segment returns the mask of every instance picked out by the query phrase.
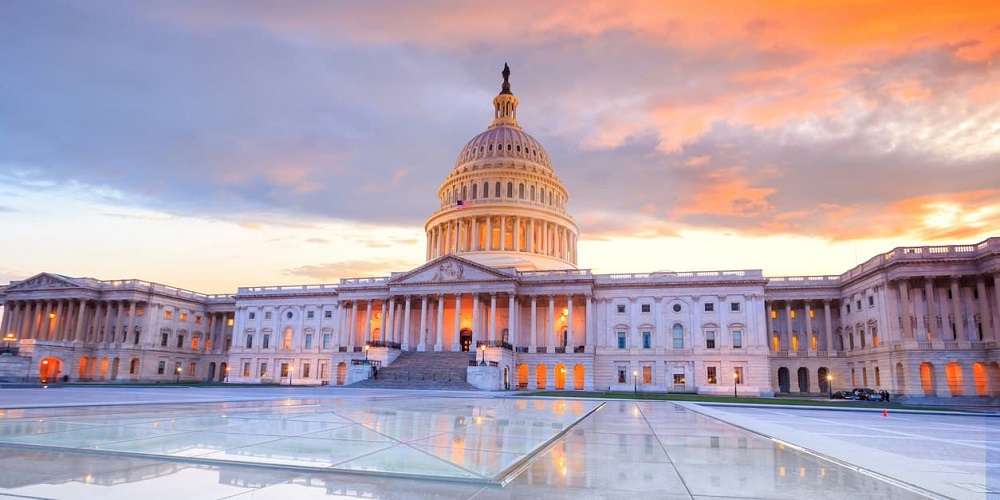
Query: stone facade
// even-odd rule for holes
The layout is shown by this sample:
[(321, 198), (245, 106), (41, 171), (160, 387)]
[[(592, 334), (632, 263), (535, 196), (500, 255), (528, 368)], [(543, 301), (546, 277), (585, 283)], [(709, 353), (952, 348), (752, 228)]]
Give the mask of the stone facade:
[(523, 130), (516, 120), (518, 102), (505, 78), (489, 128), (467, 143), (437, 193), (441, 207), (426, 220), (426, 263), (415, 269), (382, 277), (341, 279), (337, 284), (240, 288), (234, 295), (207, 295), (138, 280), (104, 281), (43, 273), (0, 289), (5, 311), (0, 329), (7, 341), (3, 374), (27, 370), (20, 379), (137, 382), (201, 381), (343, 385), (364, 378), (363, 359), (389, 366), (402, 351), (478, 351), (488, 365), (468, 369), (477, 385), (507, 389), (610, 390), (762, 395), (793, 392), (824, 393), (837, 388), (872, 387), (911, 397), (996, 397), (1000, 392), (1000, 368), (997, 350), (1000, 321), (1000, 237), (972, 245), (895, 248), (837, 276), (765, 277), (760, 270), (599, 274), (576, 267), (579, 229), (567, 211), (569, 197), (542, 145)]

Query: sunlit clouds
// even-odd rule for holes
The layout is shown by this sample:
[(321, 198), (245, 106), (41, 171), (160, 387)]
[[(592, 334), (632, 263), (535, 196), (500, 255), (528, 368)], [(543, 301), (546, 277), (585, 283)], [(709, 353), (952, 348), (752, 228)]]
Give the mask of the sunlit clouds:
[(972, 242), (1000, 232), (1000, 4), (995, 2), (578, 2), (572, 4), (509, 0), (501, 16), (490, 2), (254, 2), (179, 2), (6, 2), (0, 5), (0, 89), (0, 258), (0, 281), (45, 271), (110, 278), (140, 277), (208, 291), (226, 291), (241, 285), (331, 282), (338, 278), (405, 270), (424, 261), (423, 221), (437, 206), (436, 191), (465, 142), (488, 125), (502, 65), (509, 60), (522, 126), (545, 145), (570, 193), (569, 210), (581, 227), (580, 265), (599, 271), (755, 267), (768, 274), (837, 272), (895, 245)]

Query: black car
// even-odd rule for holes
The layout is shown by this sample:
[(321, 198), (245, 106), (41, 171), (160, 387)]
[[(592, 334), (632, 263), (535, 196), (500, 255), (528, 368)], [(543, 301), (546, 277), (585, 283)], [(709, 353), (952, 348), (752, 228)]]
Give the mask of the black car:
[(833, 399), (839, 399), (852, 400), (856, 399), (854, 392), (845, 390), (841, 391), (832, 392), (831, 397)]

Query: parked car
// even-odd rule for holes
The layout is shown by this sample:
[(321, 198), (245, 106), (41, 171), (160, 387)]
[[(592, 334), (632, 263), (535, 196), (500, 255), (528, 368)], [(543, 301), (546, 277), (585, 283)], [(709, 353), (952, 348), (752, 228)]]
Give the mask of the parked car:
[(852, 391), (856, 395), (855, 399), (867, 401), (882, 401), (882, 395), (877, 391), (873, 389), (869, 388), (856, 388)]
[(832, 392), (831, 399), (840, 399), (851, 400), (856, 399), (854, 393), (851, 391), (844, 390), (840, 391)]

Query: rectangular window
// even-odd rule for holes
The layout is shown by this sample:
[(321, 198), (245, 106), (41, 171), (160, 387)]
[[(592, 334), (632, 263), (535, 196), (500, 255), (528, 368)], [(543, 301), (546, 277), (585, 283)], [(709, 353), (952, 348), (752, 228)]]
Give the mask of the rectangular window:
[(673, 382), (675, 386), (684, 386), (686, 382), (685, 374), (681, 373), (675, 373), (673, 376)]
[(846, 312), (849, 313), (851, 312), (851, 306), (850, 304), (846, 304)]
[(651, 344), (651, 332), (645, 331), (643, 332), (642, 333), (642, 338), (643, 348), (645, 349), (649, 349), (652, 347)]
[(737, 384), (742, 385), (744, 384), (744, 370), (742, 366), (738, 366), (734, 368), (735, 380)]
[(264, 377), (267, 373), (267, 363), (263, 361), (260, 365), (259, 370), (259, 377)]
[(624, 314), (626, 311), (626, 306), (623, 304), (619, 304), (615, 307), (617, 307), (617, 313), (622, 314)]
[(857, 300), (856, 303), (856, 308), (859, 312), (862, 308), (862, 305), (860, 300)]
[(868, 384), (867, 367), (862, 367), (862, 374), (863, 386), (867, 388)]
[(197, 365), (196, 362), (190, 362), (188, 366), (187, 372), (187, 376), (193, 377), (196, 373), (196, 369)]
[(877, 387), (881, 385), (880, 378), (880, 371), (878, 366), (874, 367), (875, 382), (875, 386), (877, 386)]
[(853, 386), (857, 386), (856, 381), (856, 373), (855, 368), (851, 368), (851, 385)]
[(739, 302), (733, 302), (731, 303), (730, 304), (730, 308), (731, 312), (739, 312), (741, 307)]
[(622, 367), (618, 367), (617, 374), (618, 372), (618, 384), (622, 384), (626, 383), (626, 370)]
[(272, 315), (270, 311), (266, 311), (264, 314), (264, 319), (266, 320), (270, 320)]
[(651, 309), (651, 308), (650, 304), (642, 304), (641, 307), (641, 312), (644, 313), (649, 313)]
[(234, 324), (234, 319), (231, 317), (226, 320), (226, 326), (232, 327)]
[(326, 333), (328, 334), (323, 334), (322, 339), (322, 348), (325, 349), (329, 349), (331, 346), (331, 334)]
[(253, 311), (249, 312), (248, 313), (248, 319), (253, 320), (255, 319), (255, 312), (251, 312)]
[(288, 377), (289, 375), (289, 364), (287, 363), (281, 363), (280, 368), (280, 376), (283, 377)]
[(683, 329), (679, 327), (675, 327), (673, 331), (673, 336), (672, 340), (674, 349), (684, 349), (684, 344)]
[(168, 333), (161, 333), (161, 339), (160, 346), (162, 347), (166, 347), (168, 343), (168, 339), (169, 335)]
[(307, 319), (314, 319), (314, 311), (311, 310), (306, 312)]
[(716, 345), (716, 340), (715, 336), (716, 334), (714, 330), (708, 330), (705, 332), (706, 346), (707, 349), (715, 349)]
[(305, 349), (310, 349), (312, 348), (313, 340), (313, 335), (311, 334), (306, 334), (305, 337), (305, 346), (304, 344)]
[(309, 378), (310, 376), (310, 363), (303, 363), (302, 376), (302, 378)]
[(165, 361), (160, 361), (158, 362), (157, 373), (162, 376), (165, 372)]
[(643, 366), (642, 369), (643, 384), (648, 385), (652, 384), (653, 380), (652, 367), (650, 366)]
[(874, 307), (874, 296), (870, 296), (872, 295), (868, 296), (868, 303), (870, 307)]
[(270, 335), (268, 334), (264, 334), (262, 338), (262, 349), (268, 349), (269, 347)]
[(327, 319), (331, 319), (332, 317), (332, 311), (328, 310), (324, 311), (324, 318)]
[(184, 335), (179, 335), (178, 334), (176, 347), (179, 348), (183, 348), (184, 342)]
[(250, 363), (248, 362), (244, 362), (243, 365), (242, 376), (245, 377), (250, 377)]
[(793, 335), (790, 339), (791, 343), (791, 351), (796, 352), (799, 350), (798, 337), (797, 335)]
[(186, 312), (181, 312), (179, 315), (179, 320), (183, 322), (186, 322), (188, 319), (188, 313)]
[(713, 312), (714, 310), (714, 303), (709, 302), (704, 304), (704, 311), (707, 312)]
[(717, 368), (713, 366), (709, 366), (707, 369), (707, 383), (712, 385), (717, 384)]
[(202, 321), (202, 317), (200, 315), (196, 315), (195, 318), (195, 324), (199, 324), (200, 325)]
[(734, 349), (738, 349), (742, 348), (742, 331), (738, 330), (734, 330), (732, 333), (732, 346)]
[(625, 349), (626, 347), (626, 334), (624, 331), (621, 331), (617, 332), (617, 344), (619, 349)]
[(165, 309), (164, 312), (163, 319), (167, 320), (171, 320), (173, 316), (173, 311), (170, 309)]
[(200, 337), (196, 335), (193, 335), (191, 339), (191, 349), (196, 351), (199, 349), (200, 341)]
[(795, 319), (797, 318), (797, 312), (795, 309), (791, 309), (790, 312), (790, 318)]
[(253, 335), (247, 335), (246, 338), (246, 348), (248, 349), (252, 348), (253, 344)]

